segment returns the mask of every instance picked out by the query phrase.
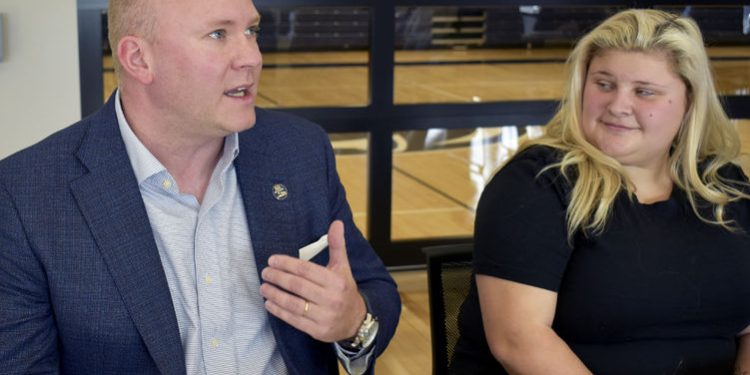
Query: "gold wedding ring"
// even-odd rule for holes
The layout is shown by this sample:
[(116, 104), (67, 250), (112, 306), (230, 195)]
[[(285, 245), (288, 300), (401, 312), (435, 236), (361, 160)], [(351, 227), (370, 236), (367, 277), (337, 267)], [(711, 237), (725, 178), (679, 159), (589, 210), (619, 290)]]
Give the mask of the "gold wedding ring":
[(303, 311), (303, 315), (305, 315), (309, 310), (309, 302), (307, 301), (305, 301), (304, 309)]

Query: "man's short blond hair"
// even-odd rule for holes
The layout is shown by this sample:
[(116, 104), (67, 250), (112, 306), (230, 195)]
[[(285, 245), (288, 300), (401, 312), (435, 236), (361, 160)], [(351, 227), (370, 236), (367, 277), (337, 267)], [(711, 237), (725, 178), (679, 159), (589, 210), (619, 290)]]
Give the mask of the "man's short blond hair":
[(112, 52), (113, 64), (116, 76), (120, 79), (121, 69), (117, 54), (117, 47), (120, 40), (126, 36), (131, 35), (147, 39), (151, 38), (156, 21), (149, 0), (109, 0), (108, 15), (108, 36), (109, 42)]

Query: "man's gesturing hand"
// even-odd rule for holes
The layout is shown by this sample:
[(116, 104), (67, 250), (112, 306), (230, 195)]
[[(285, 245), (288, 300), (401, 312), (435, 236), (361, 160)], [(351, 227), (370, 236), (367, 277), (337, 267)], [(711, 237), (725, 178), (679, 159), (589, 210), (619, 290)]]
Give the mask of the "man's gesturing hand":
[(343, 223), (337, 220), (330, 225), (328, 233), (329, 247), (329, 264), (323, 267), (314, 263), (283, 255), (274, 255), (269, 258), (269, 266), (263, 270), (261, 276), (264, 281), (260, 289), (262, 296), (267, 299), (265, 305), (270, 313), (298, 329), (323, 342), (334, 342), (350, 338), (356, 335), (358, 328), (366, 316), (366, 306), (352, 275), (345, 244)]

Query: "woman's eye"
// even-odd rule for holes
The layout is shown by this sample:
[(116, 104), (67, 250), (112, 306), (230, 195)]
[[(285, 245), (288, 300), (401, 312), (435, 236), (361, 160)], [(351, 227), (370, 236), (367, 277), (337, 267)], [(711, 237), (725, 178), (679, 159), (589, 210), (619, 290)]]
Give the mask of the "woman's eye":
[(596, 84), (598, 87), (604, 91), (608, 91), (612, 89), (613, 87), (611, 83), (604, 81), (597, 81)]
[(216, 30), (210, 33), (209, 32), (209, 37), (210, 37), (217, 40), (223, 39), (225, 37), (226, 33), (224, 30)]
[(637, 95), (642, 97), (646, 97), (654, 95), (654, 92), (650, 90), (644, 89), (637, 89), (636, 92)]

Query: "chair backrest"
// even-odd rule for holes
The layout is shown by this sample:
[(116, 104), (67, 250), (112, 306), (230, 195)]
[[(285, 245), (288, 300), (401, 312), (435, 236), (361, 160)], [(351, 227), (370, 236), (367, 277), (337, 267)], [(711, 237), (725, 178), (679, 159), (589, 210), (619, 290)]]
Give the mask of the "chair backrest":
[(473, 244), (469, 243), (427, 247), (423, 249), (427, 259), (428, 287), (431, 325), (433, 374), (438, 375), (446, 374), (454, 353), (454, 348), (459, 336), (458, 324), (457, 320), (460, 308), (469, 292), (472, 274)]

